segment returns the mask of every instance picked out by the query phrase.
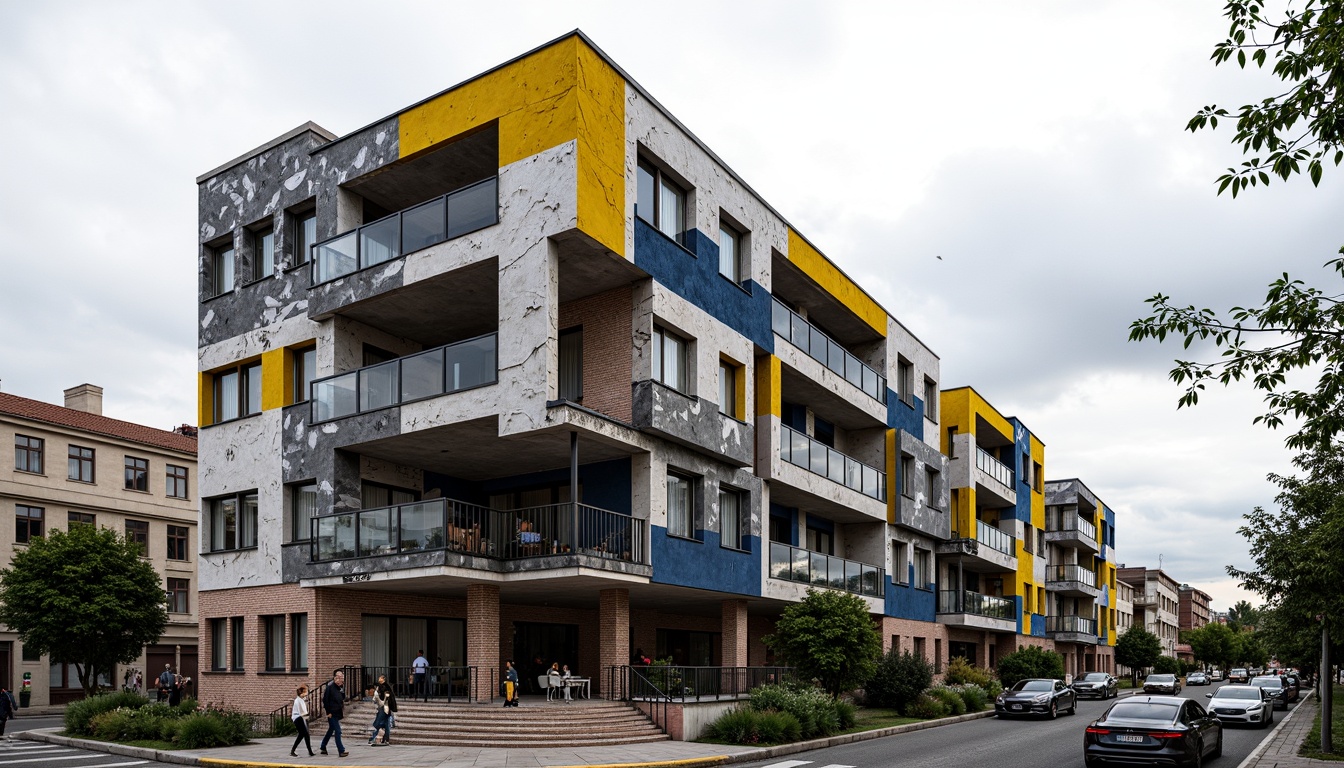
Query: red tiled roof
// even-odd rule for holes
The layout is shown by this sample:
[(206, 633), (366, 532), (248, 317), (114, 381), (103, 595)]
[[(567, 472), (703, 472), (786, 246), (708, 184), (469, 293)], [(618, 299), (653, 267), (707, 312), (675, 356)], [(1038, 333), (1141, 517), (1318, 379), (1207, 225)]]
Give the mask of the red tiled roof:
[(40, 401), (0, 392), (0, 413), (86, 431), (102, 435), (195, 455), (197, 451), (197, 440), (174, 432), (157, 429), (138, 424), (84, 412)]

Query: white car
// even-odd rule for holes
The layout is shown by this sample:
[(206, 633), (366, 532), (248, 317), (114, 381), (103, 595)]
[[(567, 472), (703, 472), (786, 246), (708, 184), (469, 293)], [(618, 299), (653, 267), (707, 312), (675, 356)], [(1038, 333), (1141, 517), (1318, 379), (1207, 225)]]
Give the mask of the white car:
[(1205, 696), (1210, 699), (1207, 710), (1225, 724), (1243, 723), (1268, 728), (1273, 722), (1274, 699), (1270, 693), (1258, 686), (1229, 684), (1210, 694)]
[(1224, 675), (1221, 669), (1214, 669), (1209, 672), (1209, 677), (1211, 681), (1216, 682), (1222, 682), (1224, 679)]

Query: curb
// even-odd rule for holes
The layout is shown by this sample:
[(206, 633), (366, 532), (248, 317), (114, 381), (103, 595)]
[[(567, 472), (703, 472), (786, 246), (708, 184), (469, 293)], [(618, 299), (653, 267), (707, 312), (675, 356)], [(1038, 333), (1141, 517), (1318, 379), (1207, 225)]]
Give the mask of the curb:
[(1300, 711), (1302, 705), (1308, 701), (1317, 693), (1314, 688), (1306, 696), (1301, 698), (1296, 707), (1284, 717), (1243, 761), (1236, 768), (1247, 768), (1254, 763), (1276, 738), (1285, 725)]
[[(724, 764), (744, 763), (790, 755), (812, 750), (871, 740), (931, 728), (994, 717), (996, 712), (992, 710), (953, 717), (942, 718), (873, 730), (763, 748), (748, 752), (725, 756)], [(718, 763), (705, 763), (705, 765), (715, 765)]]
[(200, 758), (175, 752), (151, 749), (120, 744), (79, 739), (59, 735), (53, 732), (57, 729), (39, 729), (17, 733), (13, 736), (18, 739), (56, 744), (140, 759), (182, 765), (197, 766), (201, 764)]

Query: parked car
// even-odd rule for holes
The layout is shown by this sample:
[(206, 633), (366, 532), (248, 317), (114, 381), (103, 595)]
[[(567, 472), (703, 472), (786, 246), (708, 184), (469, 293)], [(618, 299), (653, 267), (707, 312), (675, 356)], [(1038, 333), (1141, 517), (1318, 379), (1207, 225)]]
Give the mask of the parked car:
[(1268, 727), (1273, 723), (1274, 700), (1266, 690), (1258, 686), (1233, 684), (1229, 684), (1210, 694), (1205, 694), (1210, 700), (1207, 708), (1224, 724), (1243, 723)]
[(1283, 676), (1287, 684), (1295, 687), (1300, 695), (1302, 689), (1310, 687), (1303, 676), (1297, 673), (1290, 673)]
[(1185, 685), (1189, 686), (1202, 685), (1210, 685), (1211, 683), (1210, 677), (1204, 672), (1197, 671), (1189, 673), (1186, 677)]
[(1079, 698), (1086, 697), (1094, 697), (1102, 699), (1115, 698), (1118, 694), (1118, 680), (1109, 674), (1102, 672), (1088, 672), (1075, 680), (1071, 686)]
[(1208, 713), (1198, 702), (1171, 696), (1136, 696), (1114, 703), (1102, 717), (1086, 727), (1084, 745), (1084, 761), (1089, 768), (1115, 762), (1133, 761), (1148, 764), (1176, 764), (1201, 765), (1206, 756), (1211, 759), (1221, 756), (1223, 744), (1222, 726), (1218, 718)]
[(1249, 682), (1250, 676), (1248, 670), (1245, 668), (1233, 668), (1228, 675), (1228, 681), (1234, 683), (1245, 684)]
[(1224, 681), (1225, 676), (1221, 669), (1214, 669), (1209, 672), (1209, 677), (1212, 682), (1220, 682)]
[(1061, 681), (1053, 679), (1023, 679), (995, 698), (995, 712), (999, 718), (1022, 715), (1040, 714), (1053, 719), (1061, 711), (1067, 711), (1070, 715), (1076, 712), (1077, 701), (1075, 692)]
[(1150, 674), (1144, 679), (1143, 689), (1144, 693), (1151, 693), (1177, 695), (1181, 692), (1182, 687), (1179, 678), (1174, 674)]
[(1288, 690), (1284, 685), (1281, 677), (1269, 675), (1252, 677), (1250, 685), (1260, 687), (1273, 697), (1275, 708), (1287, 710)]

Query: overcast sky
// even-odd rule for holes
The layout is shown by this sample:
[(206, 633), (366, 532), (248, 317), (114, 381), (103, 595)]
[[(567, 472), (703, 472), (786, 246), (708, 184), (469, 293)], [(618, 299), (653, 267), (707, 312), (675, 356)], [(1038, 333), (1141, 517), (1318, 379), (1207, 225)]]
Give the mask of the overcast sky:
[(342, 135), (579, 27), (781, 213), (941, 356), (943, 387), (972, 385), (1004, 413), (1020, 417), (1046, 444), (1046, 478), (1079, 477), (1116, 511), (1119, 561), (1157, 567), (1212, 594), (1220, 611), (1244, 596), (1222, 569), (1251, 562), (1237, 529), (1243, 513), (1275, 496), (1265, 473), (1290, 470), (1282, 433), (1251, 424), (1262, 403), (1250, 390), (1211, 391), (1196, 409), (1176, 411), (1179, 390), (1165, 378), (1179, 346), (1126, 343), (1127, 329), (1154, 292), (1215, 309), (1261, 301), (1268, 281), (1286, 271), (1322, 284), (1324, 264), (1344, 240), (1338, 217), (1344, 193), (1329, 173), (1319, 190), (1302, 181), (1218, 199), (1213, 183), (1220, 170), (1241, 161), (1227, 131), (1184, 133), (1186, 119), (1205, 103), (1233, 107), (1270, 93), (1270, 80), (1207, 60), (1227, 26), (1211, 2), (1084, 2), (563, 3), (23, 2), (0, 0), (0, 385), (5, 392), (60, 403), (63, 389), (86, 381), (104, 386), (106, 415), (166, 428), (196, 421), (196, 176), (308, 120)]

